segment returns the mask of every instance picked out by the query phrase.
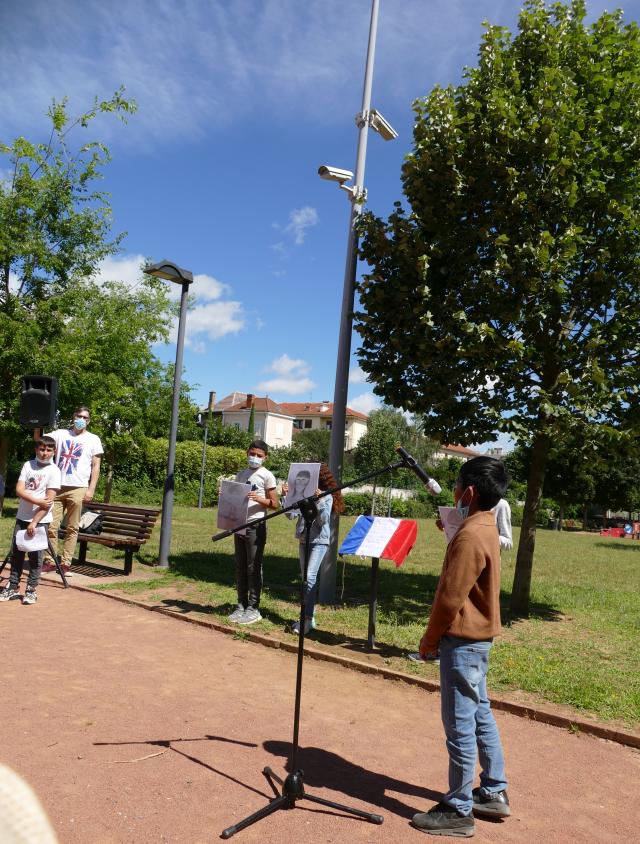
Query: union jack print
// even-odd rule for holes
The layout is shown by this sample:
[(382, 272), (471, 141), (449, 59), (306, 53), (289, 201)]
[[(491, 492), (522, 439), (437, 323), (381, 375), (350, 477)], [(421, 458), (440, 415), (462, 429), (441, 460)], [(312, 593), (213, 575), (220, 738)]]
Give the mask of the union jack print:
[(82, 444), (71, 440), (66, 440), (61, 447), (58, 463), (62, 475), (72, 475), (77, 466), (78, 461), (82, 454), (83, 450)]

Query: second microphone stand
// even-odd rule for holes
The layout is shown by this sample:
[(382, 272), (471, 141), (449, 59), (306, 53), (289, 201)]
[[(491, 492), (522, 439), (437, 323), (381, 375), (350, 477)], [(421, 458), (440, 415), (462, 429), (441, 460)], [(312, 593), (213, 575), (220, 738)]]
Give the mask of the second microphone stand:
[[(310, 553), (310, 529), (318, 513), (316, 502), (321, 498), (343, 489), (347, 486), (361, 482), (402, 467), (409, 468), (405, 460), (400, 460), (367, 475), (358, 478), (351, 482), (300, 500), (289, 506), (263, 517), (265, 521), (282, 515), (293, 510), (299, 510), (305, 523), (305, 541), (304, 564), (300, 589), (300, 606), (293, 733), (291, 753), (288, 764), (289, 774), (283, 779), (274, 773), (270, 767), (265, 767), (262, 772), (275, 794), (275, 798), (265, 806), (237, 823), (223, 830), (221, 837), (226, 840), (243, 829), (281, 809), (291, 809), (296, 807), (296, 801), (304, 799), (361, 818), (375, 824), (383, 824), (383, 816), (344, 805), (306, 792), (304, 785), (304, 772), (298, 767), (299, 733), (305, 631), (305, 602), (307, 587), (308, 564)], [(242, 530), (252, 523), (250, 522), (215, 535), (212, 541), (217, 541)], [(276, 783), (280, 786), (281, 791), (276, 787)]]

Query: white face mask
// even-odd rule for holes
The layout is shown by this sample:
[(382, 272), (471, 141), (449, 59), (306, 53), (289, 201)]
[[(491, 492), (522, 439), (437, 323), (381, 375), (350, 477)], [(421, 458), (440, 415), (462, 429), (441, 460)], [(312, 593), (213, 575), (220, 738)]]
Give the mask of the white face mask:
[[(466, 519), (468, 516), (471, 503), (473, 499), (473, 487), (467, 487), (463, 492), (455, 506), (463, 519)], [(471, 492), (471, 496), (469, 498), (468, 504), (463, 504), (463, 500), (468, 492)]]
[(259, 457), (254, 455), (248, 455), (248, 464), (250, 468), (258, 468), (262, 465), (264, 458)]

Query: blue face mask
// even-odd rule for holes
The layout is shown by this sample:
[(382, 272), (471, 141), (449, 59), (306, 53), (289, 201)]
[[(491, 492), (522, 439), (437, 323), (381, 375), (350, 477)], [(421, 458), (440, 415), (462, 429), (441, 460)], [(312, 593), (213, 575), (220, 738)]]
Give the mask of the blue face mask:
[(264, 459), (254, 455), (248, 455), (248, 463), (249, 467), (255, 469), (259, 468), (262, 464)]
[(82, 430), (86, 429), (87, 423), (87, 419), (79, 417), (74, 417), (74, 426), (76, 430)]

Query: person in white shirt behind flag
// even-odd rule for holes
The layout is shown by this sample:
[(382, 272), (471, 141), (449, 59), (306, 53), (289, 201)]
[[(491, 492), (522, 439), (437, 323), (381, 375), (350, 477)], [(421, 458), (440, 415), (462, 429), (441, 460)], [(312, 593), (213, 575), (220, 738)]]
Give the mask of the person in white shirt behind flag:
[(501, 498), (492, 511), (495, 517), (499, 536), (500, 548), (507, 550), (513, 547), (511, 520), (511, 510), (507, 499)]
[[(73, 413), (73, 421), (71, 427), (54, 431), (49, 434), (56, 442), (55, 462), (60, 470), (62, 483), (60, 492), (55, 498), (53, 510), (53, 519), (49, 527), (49, 537), (54, 550), (57, 551), (57, 536), (62, 519), (66, 514), (66, 530), (61, 561), (62, 568), (67, 576), (71, 574), (70, 569), (76, 545), (83, 504), (87, 504), (93, 499), (100, 472), (101, 457), (103, 449), (100, 437), (86, 430), (90, 422), (90, 410), (85, 406), (78, 406)], [(43, 571), (51, 571), (55, 569), (53, 561), (47, 553)]]

